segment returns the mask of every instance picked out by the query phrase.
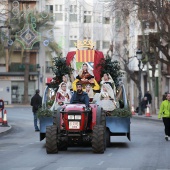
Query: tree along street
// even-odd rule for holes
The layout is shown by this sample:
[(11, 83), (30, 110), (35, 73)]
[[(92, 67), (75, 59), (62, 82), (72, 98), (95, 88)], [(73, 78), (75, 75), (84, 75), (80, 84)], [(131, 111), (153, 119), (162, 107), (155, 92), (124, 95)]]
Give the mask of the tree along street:
[(111, 139), (112, 143), (110, 148), (107, 148), (104, 154), (93, 154), (91, 147), (71, 147), (66, 151), (61, 151), (57, 154), (46, 154), (45, 144), (45, 140), (39, 142), (39, 132), (34, 132), (33, 121), (33, 117), (31, 107), (23, 107), (19, 108), (7, 108), (8, 119), (8, 123), (13, 126), (10, 132), (4, 134), (0, 134), (0, 170), (96, 170), (159, 170), (167, 170), (169, 166), (170, 141), (165, 141), (164, 136), (164, 128), (162, 122), (153, 121), (137, 119), (131, 119), (131, 142), (125, 137), (112, 137)]

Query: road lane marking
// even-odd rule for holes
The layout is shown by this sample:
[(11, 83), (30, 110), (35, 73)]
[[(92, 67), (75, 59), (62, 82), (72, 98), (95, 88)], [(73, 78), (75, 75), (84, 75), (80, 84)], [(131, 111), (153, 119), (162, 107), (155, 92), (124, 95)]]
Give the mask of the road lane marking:
[(105, 161), (101, 161), (101, 162), (96, 165), (102, 165), (104, 162)]

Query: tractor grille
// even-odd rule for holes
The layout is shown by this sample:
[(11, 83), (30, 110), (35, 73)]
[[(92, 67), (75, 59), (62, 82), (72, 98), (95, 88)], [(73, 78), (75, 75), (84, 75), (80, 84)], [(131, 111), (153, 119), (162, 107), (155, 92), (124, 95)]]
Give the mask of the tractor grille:
[(81, 123), (81, 119), (82, 117), (81, 112), (74, 112), (72, 111), (68, 113), (68, 126), (70, 130), (73, 129), (73, 130), (80, 129)]

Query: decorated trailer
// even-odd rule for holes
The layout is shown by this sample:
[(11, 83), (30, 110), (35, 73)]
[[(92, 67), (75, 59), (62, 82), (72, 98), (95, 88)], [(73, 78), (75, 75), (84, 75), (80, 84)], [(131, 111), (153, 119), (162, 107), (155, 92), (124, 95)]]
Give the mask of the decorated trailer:
[[(38, 111), (38, 115), (40, 122), (40, 140), (46, 139), (46, 149), (47, 153), (56, 153), (60, 150), (66, 150), (70, 145), (75, 144), (81, 145), (86, 144), (90, 144), (94, 153), (104, 153), (106, 146), (110, 146), (110, 136), (127, 136), (130, 141), (130, 121), (131, 113), (129, 107), (125, 88), (123, 82), (116, 86), (112, 78), (108, 72), (101, 76), (102, 67), (100, 63), (105, 60), (103, 53), (92, 49), (94, 44), (85, 40), (82, 44), (89, 47), (87, 50), (82, 50), (78, 49), (75, 51), (69, 52), (65, 61), (66, 67), (70, 67), (73, 68), (68, 77), (70, 77), (70, 81), (65, 81), (64, 73), (61, 74), (62, 80), (56, 76), (54, 80), (46, 86), (43, 97), (43, 107)], [(81, 83), (84, 91), (86, 91), (90, 99), (90, 103), (88, 109), (83, 103), (76, 103), (70, 104), (69, 102), (72, 95), (76, 89), (76, 84), (77, 82)], [(77, 48), (83, 45), (78, 41)], [(61, 94), (67, 94), (65, 99)], [(56, 69), (61, 69), (58, 65)], [(64, 90), (64, 86), (69, 89)]]

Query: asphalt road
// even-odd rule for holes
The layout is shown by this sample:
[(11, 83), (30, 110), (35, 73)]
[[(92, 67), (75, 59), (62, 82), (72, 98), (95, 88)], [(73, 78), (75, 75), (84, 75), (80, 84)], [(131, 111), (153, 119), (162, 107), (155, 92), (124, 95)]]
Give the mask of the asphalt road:
[(65, 151), (61, 151), (57, 154), (46, 154), (45, 145), (45, 140), (40, 142), (39, 139), (39, 133), (34, 131), (33, 122), (33, 116), (30, 108), (27, 107), (23, 108), (7, 108), (8, 117), (8, 121), (11, 126), (12, 124), (12, 129), (10, 132), (0, 135), (0, 170), (170, 170), (170, 141), (165, 141), (164, 136), (164, 128), (162, 122), (154, 121), (150, 121), (138, 119), (131, 119), (131, 142), (125, 137), (111, 137), (112, 144), (110, 148), (107, 148), (104, 154), (94, 154), (90, 147), (82, 148), (84, 147), (72, 147)]

